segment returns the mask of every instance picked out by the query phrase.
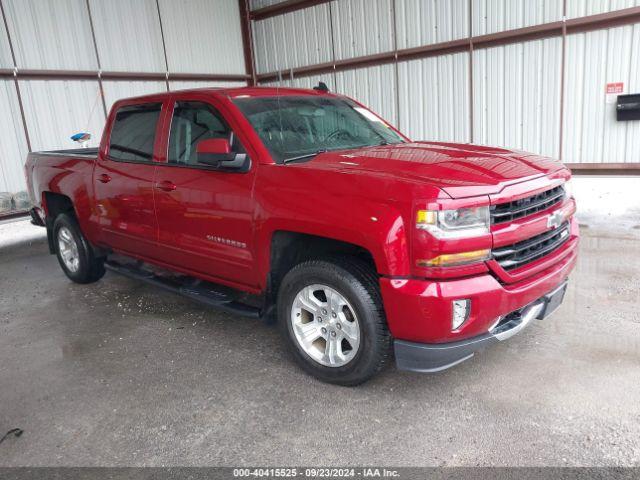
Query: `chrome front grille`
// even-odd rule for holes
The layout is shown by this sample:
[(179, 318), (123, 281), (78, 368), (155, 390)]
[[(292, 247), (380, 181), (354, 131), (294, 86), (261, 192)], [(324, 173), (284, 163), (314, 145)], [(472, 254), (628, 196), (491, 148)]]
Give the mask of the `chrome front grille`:
[(497, 248), (492, 251), (493, 258), (498, 262), (503, 269), (510, 270), (523, 266), (553, 252), (562, 246), (570, 237), (570, 229), (569, 222), (566, 222), (558, 228), (554, 230), (548, 231), (520, 242)]
[(565, 195), (564, 187), (560, 185), (549, 190), (524, 198), (509, 202), (496, 205), (490, 207), (491, 223), (496, 224), (507, 222), (539, 212), (561, 202)]

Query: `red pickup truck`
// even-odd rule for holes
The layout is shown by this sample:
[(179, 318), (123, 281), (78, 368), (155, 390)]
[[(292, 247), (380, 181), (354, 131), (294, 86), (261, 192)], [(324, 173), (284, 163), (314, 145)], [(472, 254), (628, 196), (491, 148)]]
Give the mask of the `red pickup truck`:
[(34, 222), (47, 227), (49, 246), (69, 279), (84, 284), (100, 279), (107, 268), (234, 313), (278, 322), (295, 359), (306, 371), (324, 381), (345, 385), (360, 384), (381, 370), (394, 354), (399, 369), (427, 372), (441, 371), (473, 356), (480, 349), (511, 337), (534, 319), (546, 318), (562, 301), (568, 276), (577, 260), (578, 231), (568, 169), (555, 160), (502, 148), (435, 142), (413, 142), (363, 105), (322, 88), (311, 90), (253, 87), (172, 92), (117, 101), (110, 112), (99, 148), (31, 153), (25, 166)]

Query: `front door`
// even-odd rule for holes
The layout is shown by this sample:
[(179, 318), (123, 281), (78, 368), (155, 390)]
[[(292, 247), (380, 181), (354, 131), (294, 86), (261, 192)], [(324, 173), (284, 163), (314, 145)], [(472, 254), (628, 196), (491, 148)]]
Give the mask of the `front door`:
[(178, 101), (174, 104), (169, 137), (166, 162), (157, 164), (155, 178), (155, 201), (159, 232), (159, 246), (166, 262), (184, 271), (196, 273), (233, 286), (255, 286), (257, 281), (253, 253), (253, 218), (254, 206), (252, 187), (255, 175), (255, 164), (246, 172), (219, 171), (213, 167), (198, 163), (196, 148), (199, 141), (216, 138), (229, 140), (233, 151), (246, 153), (241, 143), (217, 109), (207, 102), (187, 101)]
[(154, 210), (153, 185), (154, 167), (154, 148), (162, 104), (158, 103), (122, 106), (118, 109), (112, 124), (108, 151), (100, 152), (94, 173), (95, 213), (99, 224), (100, 242), (122, 253), (132, 254), (139, 257), (152, 258), (157, 247), (157, 223)]

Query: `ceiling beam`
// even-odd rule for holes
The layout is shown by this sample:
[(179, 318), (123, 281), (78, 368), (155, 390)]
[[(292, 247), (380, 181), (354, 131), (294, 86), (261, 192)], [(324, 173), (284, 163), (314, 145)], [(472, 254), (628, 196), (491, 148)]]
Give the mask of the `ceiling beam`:
[(298, 10), (311, 7), (332, 1), (333, 0), (286, 0), (281, 2), (254, 10), (249, 13), (252, 20), (260, 20), (292, 12)]
[(20, 79), (43, 80), (99, 80), (146, 81), (163, 81), (167, 80), (176, 81), (247, 81), (251, 78), (248, 74), (219, 74), (197, 73), (141, 72), (105, 71), (83, 70), (27, 69), (6, 69), (0, 69), (0, 77), (8, 77)]

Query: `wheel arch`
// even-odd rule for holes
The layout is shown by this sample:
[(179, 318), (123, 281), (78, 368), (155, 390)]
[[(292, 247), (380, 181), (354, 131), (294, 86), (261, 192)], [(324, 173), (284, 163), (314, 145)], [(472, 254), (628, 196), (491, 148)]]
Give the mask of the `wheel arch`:
[(270, 244), (269, 267), (267, 275), (266, 302), (268, 311), (276, 305), (278, 290), (283, 278), (294, 266), (311, 259), (321, 259), (340, 255), (356, 257), (371, 266), (372, 270), (377, 271), (377, 266), (373, 254), (365, 247), (333, 238), (285, 230), (278, 230), (273, 233)]
[(43, 191), (42, 194), (42, 204), (45, 210), (45, 225), (47, 233), (49, 251), (52, 255), (56, 253), (53, 235), (53, 225), (57, 216), (64, 213), (73, 215), (77, 219), (77, 214), (75, 210), (74, 205), (70, 197), (64, 194), (47, 191)]

